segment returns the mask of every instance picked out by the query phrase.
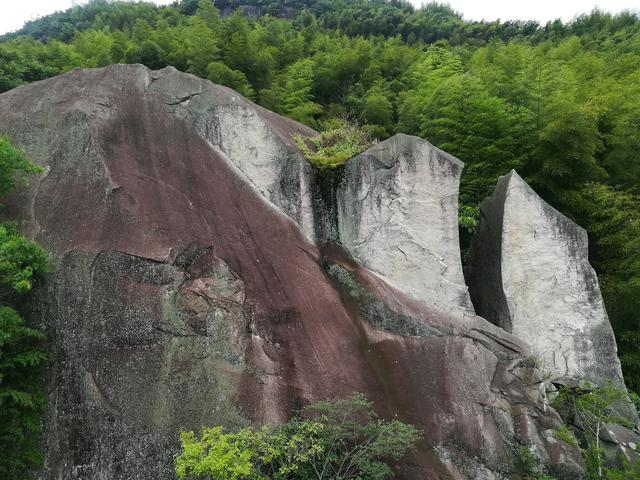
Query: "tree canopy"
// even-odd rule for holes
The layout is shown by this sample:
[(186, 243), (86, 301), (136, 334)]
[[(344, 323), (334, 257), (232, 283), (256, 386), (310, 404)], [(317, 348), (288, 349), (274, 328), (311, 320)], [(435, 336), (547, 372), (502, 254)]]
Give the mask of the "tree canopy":
[[(47, 358), (43, 345), (44, 334), (37, 329), (27, 325), (16, 307), (22, 296), (31, 290), (37, 275), (47, 271), (48, 267), (47, 257), (41, 247), (20, 234), (15, 223), (0, 223), (0, 478), (29, 478), (33, 465), (41, 462), (40, 442), (39, 433), (41, 429), (40, 414), (44, 408), (45, 402), (42, 386), (41, 366)], [(25, 181), (25, 175), (42, 171), (27, 159), (23, 152), (16, 148), (7, 137), (0, 137), (0, 194), (5, 195), (15, 186), (16, 177)]]
[(247, 427), (237, 432), (226, 432), (220, 427), (205, 428), (198, 437), (192, 432), (183, 432), (181, 436), (182, 450), (175, 460), (176, 472), (179, 478), (191, 478), (225, 480), (288, 480), (305, 479), (328, 480), (332, 479), (355, 480), (359, 479), (382, 480), (395, 477), (389, 462), (401, 459), (420, 439), (420, 432), (414, 427), (397, 420), (387, 421), (378, 418), (371, 403), (361, 394), (354, 394), (351, 398), (332, 401), (321, 401), (304, 408), (300, 415), (280, 426), (256, 428)]

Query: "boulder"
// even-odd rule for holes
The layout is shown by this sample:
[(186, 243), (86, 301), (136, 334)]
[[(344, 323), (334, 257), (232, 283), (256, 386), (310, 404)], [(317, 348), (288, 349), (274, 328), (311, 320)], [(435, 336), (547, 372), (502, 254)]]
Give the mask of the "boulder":
[[(7, 200), (6, 214), (18, 219), (24, 231), (49, 251), (54, 270), (35, 291), (30, 320), (46, 329), (54, 359), (47, 372), (48, 409), (45, 419), (43, 479), (173, 480), (173, 457), (179, 449), (178, 432), (214, 425), (229, 427), (286, 421), (298, 407), (322, 399), (366, 393), (382, 417), (410, 422), (424, 431), (424, 439), (396, 470), (400, 479), (465, 479), (510, 477), (516, 470), (515, 444), (525, 443), (549, 452), (549, 469), (571, 472), (567, 478), (583, 478), (584, 467), (577, 449), (544, 435), (559, 422), (540, 394), (540, 377), (526, 361), (530, 350), (520, 339), (466, 310), (457, 257), (455, 194), (459, 163), (418, 139), (399, 137), (379, 146), (344, 168), (376, 176), (361, 181), (384, 206), (396, 191), (413, 199), (400, 202), (390, 230), (363, 249), (313, 239), (330, 239), (316, 196), (325, 177), (305, 163), (290, 137), (310, 129), (257, 107), (233, 91), (172, 69), (151, 71), (142, 66), (118, 65), (96, 70), (77, 70), (0, 95), (0, 133), (8, 135), (46, 171)], [(341, 202), (341, 231), (359, 235), (397, 207), (375, 211), (375, 203), (365, 202), (352, 220), (344, 199), (360, 193), (350, 172)], [(406, 282), (375, 262), (373, 246), (410, 276)], [(384, 246), (382, 237), (415, 257), (404, 263)], [(445, 277), (440, 281), (420, 265), (424, 260)], [(514, 428), (526, 407), (527, 429)], [(431, 184), (431, 194), (410, 176)], [(398, 190), (386, 189), (384, 182), (396, 183)], [(376, 173), (380, 161), (391, 168)]]
[(600, 445), (604, 452), (604, 455), (608, 464), (622, 468), (626, 462), (633, 465), (640, 461), (640, 431), (637, 429), (630, 429), (623, 426), (615, 425), (607, 425), (600, 433), (601, 444)]
[(551, 381), (574, 386), (583, 381), (590, 381), (599, 384), (610, 381), (624, 388), (623, 379), (614, 336), (605, 308), (595, 272), (588, 262), (588, 241), (586, 231), (542, 200), (516, 172), (500, 177), (494, 195), (482, 203), (480, 224), (472, 248), (466, 275), (472, 300), (478, 314), (528, 343), (532, 350), (532, 362), (539, 366)]
[(464, 280), (461, 264), (457, 218), (459, 181), (463, 166), (461, 161), (417, 137), (399, 134), (374, 146), (349, 161), (340, 173), (335, 190), (336, 240), (360, 263), (400, 290), (436, 308), (446, 311), (454, 309), (474, 315), (473, 309)]

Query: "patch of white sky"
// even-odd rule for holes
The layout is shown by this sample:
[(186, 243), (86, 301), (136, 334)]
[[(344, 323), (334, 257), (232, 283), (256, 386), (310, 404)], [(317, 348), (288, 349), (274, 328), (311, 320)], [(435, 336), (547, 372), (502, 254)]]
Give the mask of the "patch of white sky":
[[(59, 11), (63, 11), (75, 5), (81, 5), (87, 3), (87, 0), (20, 0), (14, 1), (0, 0), (0, 34), (17, 30), (21, 28), (25, 22)], [(165, 4), (170, 4), (174, 0), (157, 0), (152, 2), (160, 5)]]
[[(580, 14), (589, 12), (597, 7), (605, 11), (616, 13), (625, 10), (640, 12), (640, 5), (637, 0), (601, 0), (600, 2), (587, 0), (512, 0), (508, 1), (490, 0), (449, 0), (441, 3), (449, 3), (453, 9), (462, 14), (465, 19), (476, 20), (536, 20), (542, 23), (559, 18), (566, 22)], [(1, 7), (0, 22), (0, 34), (19, 29), (27, 21), (69, 8), (75, 4), (84, 4), (87, 0), (20, 0), (8, 2), (1, 2), (8, 4)], [(152, 3), (161, 4), (171, 4), (173, 0), (156, 0)], [(418, 0), (410, 0), (417, 7), (426, 2)]]
[[(462, 14), (465, 19), (472, 20), (486, 20), (491, 21), (499, 19), (503, 21), (510, 20), (535, 20), (541, 23), (558, 19), (568, 22), (578, 15), (591, 12), (595, 8), (608, 12), (617, 13), (628, 10), (636, 13), (640, 13), (640, 3), (636, 0), (522, 0), (447, 0), (441, 3), (447, 3), (456, 11)], [(416, 0), (410, 0), (417, 7), (428, 2)]]

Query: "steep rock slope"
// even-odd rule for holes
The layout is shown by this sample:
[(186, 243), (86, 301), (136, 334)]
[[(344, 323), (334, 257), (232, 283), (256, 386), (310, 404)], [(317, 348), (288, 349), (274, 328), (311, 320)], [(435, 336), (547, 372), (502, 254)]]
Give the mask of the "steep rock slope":
[[(531, 445), (560, 478), (582, 478), (583, 466), (577, 450), (553, 437), (560, 418), (545, 405), (541, 374), (522, 360), (530, 353), (523, 342), (479, 317), (460, 309), (458, 300), (448, 311), (426, 302), (436, 297), (400, 291), (398, 285), (355, 261), (318, 222), (318, 202), (311, 193), (323, 182), (300, 157), (289, 137), (310, 130), (257, 107), (230, 90), (170, 69), (152, 72), (142, 66), (115, 66), (94, 70), (79, 70), (0, 95), (1, 129), (47, 170), (11, 200), (9, 213), (19, 217), (24, 230), (50, 250), (55, 270), (38, 293), (32, 316), (47, 329), (55, 359), (49, 370), (44, 479), (171, 479), (178, 431), (219, 423), (231, 427), (249, 422), (284, 422), (297, 406), (322, 398), (346, 396), (357, 390), (368, 394), (382, 415), (413, 423), (425, 430), (425, 439), (398, 472), (402, 479), (498, 479), (515, 471), (514, 445)], [(413, 140), (407, 155), (379, 152), (380, 162), (424, 162), (424, 146)], [(457, 249), (457, 237), (434, 238), (454, 245), (429, 247), (437, 252)]]

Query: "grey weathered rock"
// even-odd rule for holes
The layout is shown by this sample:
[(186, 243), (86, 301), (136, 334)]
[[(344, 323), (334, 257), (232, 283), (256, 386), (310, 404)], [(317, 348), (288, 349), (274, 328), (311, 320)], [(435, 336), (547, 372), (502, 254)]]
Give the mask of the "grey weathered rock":
[(513, 171), (499, 180), (495, 193), (481, 205), (481, 219), (478, 231), (473, 243), (470, 264), (466, 274), (472, 299), (479, 314), (528, 343), (542, 369), (558, 382), (573, 385), (585, 380), (600, 384), (608, 380), (624, 386), (614, 335), (609, 322), (595, 273), (588, 261), (587, 233), (544, 201)]
[(640, 433), (637, 429), (633, 430), (627, 428), (621, 425), (609, 425), (600, 432), (601, 447), (604, 451), (605, 458), (610, 465), (616, 465), (621, 468), (625, 461), (634, 464), (640, 461)]
[(300, 225), (307, 235), (313, 235), (310, 187), (311, 167), (304, 159), (294, 144), (292, 133), (310, 135), (314, 133), (312, 129), (284, 118), (248, 101), (233, 90), (181, 72), (171, 66), (156, 73), (146, 73), (140, 68), (138, 75), (149, 76), (146, 95), (158, 95), (168, 107), (168, 113), (172, 113), (194, 128), (216, 151), (227, 158), (233, 167), (237, 169), (255, 189), (281, 211), (285, 213)]
[(38, 293), (38, 309), (50, 323), (47, 328), (54, 339), (51, 346), (56, 359), (48, 374), (50, 414), (46, 418), (46, 459), (43, 477), (53, 479), (133, 479), (174, 478), (171, 451), (175, 449), (174, 432), (209, 425), (245, 426), (247, 421), (233, 399), (245, 367), (244, 356), (248, 341), (245, 332), (250, 319), (244, 305), (244, 285), (230, 270), (228, 265), (205, 249), (193, 263), (176, 260), (171, 265), (115, 251), (89, 252), (72, 251), (64, 255), (56, 269), (56, 275), (65, 281), (47, 283), (47, 289)]
[(461, 264), (457, 222), (458, 188), (463, 165), (461, 161), (417, 137), (398, 134), (348, 161), (336, 190), (337, 226), (339, 241), (362, 265), (382, 276), (390, 284), (435, 308), (447, 311), (458, 309), (472, 314), (473, 310), (464, 280)]

